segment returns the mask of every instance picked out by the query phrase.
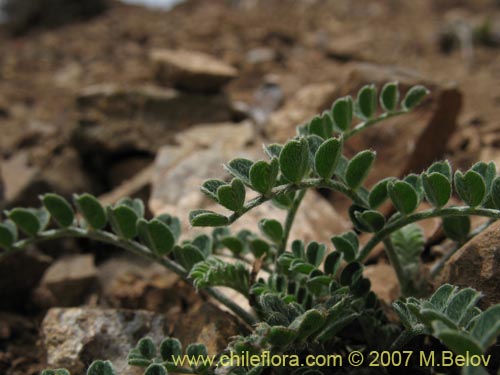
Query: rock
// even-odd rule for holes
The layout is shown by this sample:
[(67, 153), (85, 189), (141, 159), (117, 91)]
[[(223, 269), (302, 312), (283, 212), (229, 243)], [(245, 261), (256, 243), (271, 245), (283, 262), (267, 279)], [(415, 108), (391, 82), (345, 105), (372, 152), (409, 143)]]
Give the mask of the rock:
[(398, 279), (392, 266), (386, 263), (381, 262), (376, 264), (366, 266), (362, 275), (370, 280), (371, 284), (371, 290), (383, 301), (389, 305), (398, 298), (400, 292)]
[(255, 48), (248, 51), (245, 59), (247, 64), (256, 65), (263, 64), (271, 62), (276, 61), (279, 57), (276, 51), (271, 48), (262, 47), (258, 48)]
[(500, 222), (495, 222), (491, 226), (462, 246), (448, 261), (441, 272), (440, 283), (448, 283), (462, 287), (471, 287), (485, 294), (480, 303), (481, 308), (486, 308), (492, 305), (500, 303), (500, 291), (498, 287), (500, 284), (500, 274), (498, 271), (500, 268)]
[(200, 305), (196, 308), (183, 315), (174, 328), (174, 337), (179, 338), (184, 345), (196, 342), (206, 344), (209, 355), (214, 355), (220, 352), (227, 347), (231, 337), (242, 334), (247, 332), (246, 328), (239, 324), (235, 317), (228, 313), (221, 310), (210, 303), (205, 303)]
[(158, 82), (165, 85), (196, 92), (215, 92), (219, 90), (237, 75), (237, 70), (231, 66), (209, 55), (199, 52), (180, 50), (157, 49), (152, 51), (150, 57), (155, 69), (155, 75)]
[(373, 34), (366, 29), (356, 34), (349, 33), (345, 35), (335, 37), (331, 39), (327, 46), (325, 46), (325, 52), (328, 57), (342, 61), (356, 60), (361, 61), (370, 59), (366, 52), (367, 48), (365, 48), (371, 44)]
[(76, 375), (83, 374), (88, 365), (94, 360), (105, 359), (112, 361), (118, 375), (140, 375), (143, 371), (136, 367), (129, 367), (126, 360), (128, 353), (137, 343), (141, 337), (150, 336), (157, 344), (165, 337), (169, 335), (168, 321), (165, 316), (145, 311), (81, 308), (53, 308), (48, 311), (43, 321), (41, 329), (43, 337), (43, 344), (46, 350), (47, 358), (47, 366), (51, 368), (67, 368), (71, 373)]
[(7, 26), (15, 34), (22, 33), (36, 27), (50, 27), (57, 26), (75, 21), (89, 18), (100, 13), (106, 9), (108, 4), (108, 0), (88, 0), (84, 1), (76, 0), (6, 0), (1, 5), (2, 10), (6, 13), (8, 21)]
[(103, 302), (107, 305), (114, 308), (144, 309), (150, 311), (165, 313), (169, 315), (182, 311), (183, 306), (191, 306), (200, 300), (192, 287), (188, 285), (177, 276), (158, 264), (135, 257), (122, 256), (108, 260), (99, 266), (99, 281), (101, 286)]
[(45, 271), (49, 267), (52, 259), (33, 249), (28, 249), (22, 251), (16, 252), (2, 258), (0, 262), (0, 275), (3, 275), (0, 279), (0, 308), (25, 308), (32, 290), (37, 286)]
[(77, 103), (80, 113), (80, 123), (73, 136), (75, 146), (89, 163), (96, 165), (102, 169), (108, 163), (108, 159), (116, 160), (116, 156), (122, 156), (154, 154), (162, 145), (172, 143), (174, 134), (194, 124), (216, 123), (230, 120), (232, 116), (232, 109), (227, 97), (222, 94), (210, 95), (191, 93), (182, 93), (172, 89), (163, 89), (150, 86), (124, 87), (112, 84), (104, 84), (89, 87), (82, 91), (77, 99)]
[(296, 135), (296, 127), (302, 124), (320, 112), (330, 107), (338, 95), (338, 87), (333, 83), (318, 83), (306, 86), (298, 91), (280, 110), (271, 115), (268, 123), (265, 128), (265, 134), (271, 141), (283, 143)]
[(257, 145), (249, 148), (249, 144), (258, 144), (252, 124), (248, 121), (240, 124), (225, 123), (210, 125), (200, 125), (187, 130), (176, 135), (177, 145), (164, 147), (158, 152), (153, 173), (151, 195), (149, 206), (152, 212), (156, 214), (171, 208), (183, 218), (187, 217), (187, 212), (195, 207), (200, 207), (206, 200), (199, 188), (203, 180), (224, 175), (222, 165), (233, 158), (240, 157), (252, 158), (256, 156)]
[(53, 157), (49, 164), (44, 168), (31, 162), (31, 156), (29, 152), (22, 150), (3, 162), (1, 173), (5, 184), (5, 197), (4, 207), (8, 208), (18, 206), (38, 206), (40, 203), (38, 196), (49, 191), (63, 195), (68, 197), (75, 193), (79, 193), (92, 190), (91, 183), (89, 177), (83, 169), (79, 158), (74, 149), (66, 148), (61, 151), (59, 155)]
[(97, 269), (94, 264), (94, 256), (89, 254), (83, 255), (72, 255), (63, 257), (59, 259), (47, 269), (41, 281), (41, 287), (47, 289), (51, 294), (54, 299), (55, 304), (52, 306), (73, 306), (80, 305), (85, 302), (85, 297), (97, 287)]

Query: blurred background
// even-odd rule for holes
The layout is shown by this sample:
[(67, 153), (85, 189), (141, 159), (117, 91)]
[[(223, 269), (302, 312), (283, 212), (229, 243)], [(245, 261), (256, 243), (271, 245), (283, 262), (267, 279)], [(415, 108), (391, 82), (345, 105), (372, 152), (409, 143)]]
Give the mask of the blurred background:
[[(38, 205), (38, 195), (51, 190), (70, 198), (72, 193), (91, 192), (109, 204), (126, 195), (146, 199), (150, 215), (166, 211), (186, 219), (189, 209), (211, 206), (199, 193), (198, 186), (205, 178), (223, 176), (221, 164), (236, 156), (262, 159), (261, 144), (286, 140), (295, 134), (295, 127), (328, 108), (338, 96), (355, 94), (364, 83), (375, 82), (379, 88), (387, 81), (398, 80), (403, 92), (412, 84), (423, 83), (433, 91), (429, 99), (412, 114), (392, 120), (347, 144), (348, 155), (368, 146), (378, 151), (376, 168), (369, 181), (421, 170), (432, 161), (447, 156), (457, 168), (466, 168), (478, 160), (500, 162), (500, 2), (496, 0), (377, 0), (363, 1), (341, 0), (16, 0), (1, 0), (0, 51), (0, 208)], [(180, 301), (177, 280), (159, 283), (152, 270), (127, 278), (113, 270), (127, 270), (123, 263), (109, 265), (113, 252), (85, 242), (64, 241), (41, 246), (20, 258), (0, 263), (0, 374), (34, 374), (48, 362), (57, 363), (47, 346), (41, 344), (40, 323), (49, 307), (92, 305), (149, 309), (153, 311), (184, 311), (192, 294)], [(337, 197), (311, 191), (305, 212), (292, 236), (329, 242), (330, 234), (348, 229), (348, 222), (339, 212), (344, 212), (345, 203)], [(264, 215), (283, 215), (270, 207), (241, 225), (252, 226)], [(74, 363), (111, 354), (92, 352)], [(390, 291), (387, 280), (378, 283), (380, 294)], [(429, 237), (439, 224), (432, 222), (424, 229)], [(69, 253), (75, 256), (70, 261), (60, 255)]]

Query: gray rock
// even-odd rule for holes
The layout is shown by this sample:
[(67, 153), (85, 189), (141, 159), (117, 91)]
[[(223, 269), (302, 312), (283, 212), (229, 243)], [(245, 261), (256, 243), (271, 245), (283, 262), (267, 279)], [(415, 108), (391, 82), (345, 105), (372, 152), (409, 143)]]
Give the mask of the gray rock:
[(480, 302), (481, 308), (486, 308), (492, 305), (500, 303), (500, 274), (498, 271), (500, 268), (500, 222), (496, 222), (488, 228), (465, 244), (451, 257), (445, 265), (441, 273), (440, 279), (440, 283), (448, 283), (463, 287), (471, 287), (483, 293), (484, 295)]
[(134, 347), (140, 338), (148, 336), (158, 343), (169, 334), (167, 317), (145, 311), (121, 310), (107, 309), (107, 310), (83, 308), (54, 308), (49, 310), (42, 323), (43, 342), (47, 356), (47, 366), (51, 368), (67, 368), (73, 375), (83, 375), (86, 368), (93, 360), (106, 359), (112, 361), (118, 375), (138, 375), (143, 373), (137, 368), (128, 366), (126, 360), (128, 352)]
[(48, 289), (54, 299), (55, 306), (75, 306), (84, 303), (86, 296), (97, 287), (97, 269), (94, 264), (94, 256), (90, 254), (84, 255), (72, 255), (63, 257), (59, 259), (47, 269), (41, 281), (41, 287)]
[(209, 55), (198, 52), (182, 50), (175, 50), (160, 49), (153, 50), (150, 57), (155, 69), (155, 75), (158, 82), (165, 85), (177, 87), (181, 89), (198, 92), (215, 92), (219, 90), (237, 75), (237, 70), (231, 66)]

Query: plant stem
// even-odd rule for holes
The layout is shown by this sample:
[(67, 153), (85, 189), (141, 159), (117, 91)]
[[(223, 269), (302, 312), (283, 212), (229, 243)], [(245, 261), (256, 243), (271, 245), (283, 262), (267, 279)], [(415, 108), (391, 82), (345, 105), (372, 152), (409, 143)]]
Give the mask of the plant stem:
[(283, 239), (279, 249), (278, 250), (278, 256), (282, 254), (282, 253), (286, 251), (288, 239), (296, 214), (301, 203), (308, 189), (302, 189), (297, 195), (294, 199), (292, 205), (288, 211), (285, 223)]
[(388, 236), (392, 233), (411, 223), (435, 217), (454, 216), (482, 216), (494, 219), (500, 219), (500, 211), (492, 209), (482, 208), (474, 208), (466, 206), (460, 207), (451, 207), (435, 209), (431, 209), (408, 215), (386, 225), (382, 230), (378, 232), (367, 242), (358, 255), (356, 260), (360, 262), (364, 261), (374, 247), (384, 240)]
[[(165, 257), (160, 257), (153, 253), (145, 246), (137, 242), (120, 238), (112, 233), (100, 230), (87, 230), (76, 227), (68, 227), (70, 228), (54, 229), (48, 230), (40, 233), (35, 237), (28, 238), (17, 242), (12, 249), (8, 253), (21, 250), (30, 244), (66, 237), (84, 238), (88, 238), (112, 245), (120, 247), (130, 252), (154, 261), (180, 276), (185, 281), (189, 282), (188, 277), (188, 273), (179, 265), (175, 262)], [(204, 288), (203, 292), (212, 297), (224, 305), (249, 325), (253, 325), (257, 322), (255, 318), (233, 301), (227, 297), (221, 292), (213, 288)]]
[(374, 125), (389, 118), (404, 114), (409, 112), (409, 110), (401, 110), (397, 111), (389, 112), (384, 113), (378, 117), (371, 119), (365, 121), (357, 125), (353, 128), (345, 133), (343, 135), (345, 140), (346, 140), (357, 134)]
[(390, 237), (386, 237), (383, 241), (385, 247), (386, 253), (389, 259), (390, 263), (394, 269), (401, 289), (401, 294), (405, 297), (409, 284), (410, 280), (408, 280), (407, 276), (404, 271), (399, 257), (397, 254)]

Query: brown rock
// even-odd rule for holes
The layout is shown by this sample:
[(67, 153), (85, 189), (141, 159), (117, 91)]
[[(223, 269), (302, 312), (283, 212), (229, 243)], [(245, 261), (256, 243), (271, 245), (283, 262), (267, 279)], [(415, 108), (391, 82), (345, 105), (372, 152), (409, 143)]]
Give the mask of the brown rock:
[(54, 298), (55, 306), (73, 306), (82, 304), (89, 293), (95, 289), (97, 282), (97, 270), (94, 264), (94, 256), (89, 254), (84, 255), (72, 255), (63, 257), (59, 259), (47, 269), (41, 281), (41, 287), (48, 289)]
[(500, 268), (500, 222), (496, 222), (488, 228), (465, 244), (451, 257), (442, 270), (440, 279), (440, 283), (448, 283), (463, 287), (471, 287), (481, 292), (485, 295), (480, 302), (481, 308), (486, 308), (494, 304), (500, 303), (500, 274), (498, 271)]
[(307, 121), (315, 115), (330, 107), (332, 103), (338, 95), (338, 87), (333, 83), (319, 83), (306, 86), (297, 92), (290, 100), (286, 102), (283, 108), (271, 115), (269, 122), (266, 126), (265, 131), (267, 138), (274, 142), (280, 142), (282, 143), (296, 135), (296, 127)]
[(103, 302), (113, 308), (143, 309), (163, 313), (178, 313), (186, 305), (190, 306), (196, 303), (199, 299), (192, 286), (188, 285), (177, 276), (158, 264), (135, 257), (124, 257), (113, 258), (100, 265), (98, 273), (102, 291)]
[(364, 270), (364, 276), (371, 281), (371, 289), (380, 299), (390, 305), (395, 300), (399, 297), (399, 283), (393, 267), (386, 263), (378, 263), (376, 264), (366, 266)]
[(210, 303), (205, 303), (200, 305), (196, 308), (183, 315), (174, 329), (174, 336), (178, 338), (185, 345), (196, 342), (206, 344), (209, 354), (214, 355), (226, 348), (231, 337), (248, 332), (245, 328), (239, 324), (235, 317), (228, 313), (221, 310)]
[(154, 65), (156, 79), (159, 83), (191, 91), (200, 92), (213, 92), (218, 91), (227, 83), (231, 80), (236, 77), (237, 73), (236, 69), (229, 65), (209, 55), (198, 52), (182, 50), (175, 50), (159, 49), (152, 51), (150, 58)]
[(49, 267), (51, 262), (51, 258), (33, 249), (29, 249), (13, 253), (1, 259), (0, 264), (0, 275), (3, 275), (0, 279), (0, 307), (16, 307), (21, 308), (25, 306), (33, 289), (37, 286), (45, 271)]
[(169, 336), (168, 321), (165, 316), (144, 311), (79, 308), (54, 308), (49, 310), (42, 323), (43, 344), (46, 350), (47, 358), (47, 366), (51, 368), (66, 368), (76, 375), (83, 374), (88, 365), (94, 360), (101, 359), (106, 359), (112, 362), (117, 373), (123, 375), (138, 375), (143, 373), (139, 368), (127, 366), (127, 354), (137, 343), (141, 337), (150, 336), (157, 345), (164, 337)]
[(108, 155), (124, 153), (128, 154), (141, 152), (154, 153), (160, 147), (173, 141), (174, 134), (194, 124), (216, 123), (229, 120), (232, 115), (232, 109), (227, 97), (221, 94), (209, 95), (190, 93), (183, 93), (170, 89), (163, 89), (151, 86), (123, 87), (112, 84), (105, 84), (86, 88), (80, 95), (77, 102), (80, 113), (80, 124), (73, 136), (75, 146), (81, 153), (94, 159), (98, 157), (101, 159)]

